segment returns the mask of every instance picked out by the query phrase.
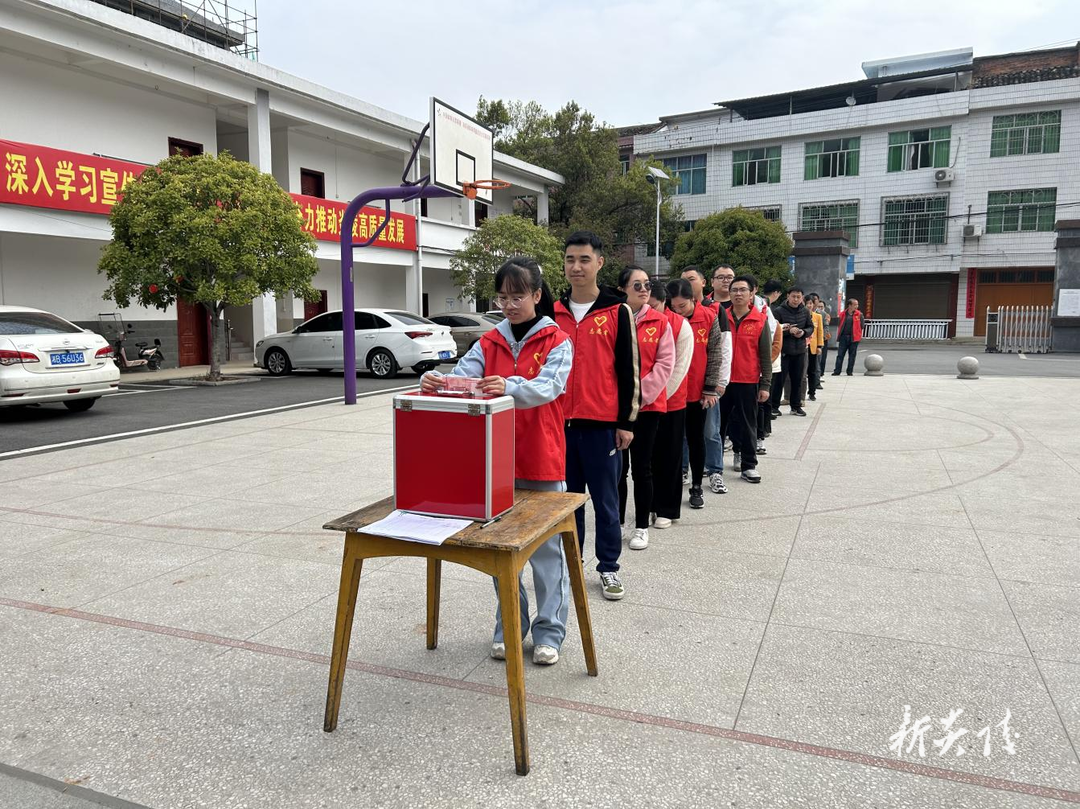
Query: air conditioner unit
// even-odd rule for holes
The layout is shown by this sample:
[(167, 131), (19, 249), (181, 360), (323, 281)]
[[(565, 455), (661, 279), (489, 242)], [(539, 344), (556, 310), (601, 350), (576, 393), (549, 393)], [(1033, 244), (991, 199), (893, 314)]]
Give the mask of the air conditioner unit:
[(955, 173), (953, 169), (947, 168), (943, 168), (939, 169), (936, 169), (934, 173), (934, 180), (938, 185), (951, 183), (955, 177)]
[(977, 239), (981, 237), (983, 231), (981, 226), (973, 224), (965, 224), (963, 227), (963, 239)]

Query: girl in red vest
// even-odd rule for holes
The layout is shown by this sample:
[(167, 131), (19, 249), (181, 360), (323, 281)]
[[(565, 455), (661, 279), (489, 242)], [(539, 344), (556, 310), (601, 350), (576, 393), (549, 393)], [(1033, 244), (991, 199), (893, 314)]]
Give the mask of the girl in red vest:
[(652, 285), (646, 272), (639, 267), (629, 266), (620, 273), (618, 284), (634, 316), (639, 349), (641, 406), (633, 428), (634, 437), (630, 447), (622, 452), (622, 473), (619, 485), (620, 507), (620, 521), (624, 523), (628, 496), (627, 476), (631, 466), (633, 470), (635, 525), (628, 544), (631, 549), (638, 550), (646, 548), (649, 542), (648, 529), (654, 494), (652, 459), (659, 418), (666, 410), (667, 397), (666, 386), (675, 364), (675, 348), (671, 327), (666, 317), (648, 305)]
[(686, 406), (686, 441), (688, 446), (691, 477), (689, 496), (690, 507), (696, 509), (704, 508), (702, 485), (705, 463), (705, 426), (707, 410), (718, 403), (718, 386), (721, 381), (721, 367), (723, 363), (723, 334), (717, 316), (717, 311), (695, 301), (693, 297), (685, 297), (688, 287), (672, 281), (668, 283), (669, 307), (685, 318), (692, 331), (694, 349), (687, 377)]
[[(572, 343), (552, 320), (553, 301), (538, 264), (528, 257), (513, 257), (498, 270), (495, 277), (496, 303), (506, 317), (496, 328), (484, 334), (459, 361), (450, 375), (481, 379), (479, 387), (486, 394), (513, 396), (515, 404), (515, 487), (543, 491), (565, 491), (565, 440), (561, 399), (572, 366)], [(556, 664), (566, 631), (569, 577), (560, 534), (554, 534), (530, 558), (537, 601), (536, 617), (530, 623), (528, 598), (523, 581), (519, 581), (521, 633), (525, 639), (531, 627), (534, 643), (533, 662), (542, 665)], [(505, 660), (502, 618), (498, 608), (491, 657)], [(433, 371), (422, 376), (421, 389), (433, 393), (445, 384), (441, 374)]]
[[(653, 474), (654, 486), (653, 509), (655, 516), (653, 527), (667, 530), (681, 515), (682, 486), (681, 475), (682, 453), (685, 435), (686, 400), (688, 381), (688, 373), (693, 352), (693, 343), (691, 329), (685, 318), (667, 307), (668, 289), (661, 281), (656, 281), (651, 288), (650, 306), (665, 317), (669, 324), (675, 345), (675, 363), (665, 391), (665, 411), (659, 417), (653, 457)], [(685, 285), (682, 294), (693, 294), (688, 283), (680, 278), (677, 286)]]

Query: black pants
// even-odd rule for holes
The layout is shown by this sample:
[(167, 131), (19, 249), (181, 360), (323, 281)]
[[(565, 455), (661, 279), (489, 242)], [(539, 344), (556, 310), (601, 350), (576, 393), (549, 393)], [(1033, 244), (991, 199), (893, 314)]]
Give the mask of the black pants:
[(827, 371), (827, 358), (829, 350), (829, 344), (827, 340), (821, 348), (818, 356), (819, 362), (819, 375), (824, 375)]
[(757, 435), (758, 439), (764, 440), (771, 431), (772, 416), (771, 413), (771, 402), (767, 400), (759, 404), (758, 408), (757, 427)]
[(858, 346), (858, 342), (853, 341), (850, 336), (842, 335), (838, 338), (837, 356), (833, 373), (836, 375), (840, 374), (846, 353), (848, 359), (847, 364), (847, 371), (848, 375), (852, 375), (854, 368)]
[(808, 354), (808, 361), (807, 369), (808, 381), (808, 389), (810, 393), (814, 393), (819, 387), (821, 372), (819, 359), (819, 355), (815, 354)]
[(779, 410), (781, 397), (786, 379), (790, 385), (789, 401), (791, 409), (802, 408), (802, 381), (806, 366), (807, 352), (799, 354), (781, 355), (781, 373), (775, 376), (772, 388), (772, 408)]
[(625, 524), (625, 515), (628, 496), (627, 473), (632, 469), (633, 476), (635, 527), (641, 529), (649, 528), (649, 518), (654, 498), (653, 457), (660, 413), (648, 411), (638, 413), (633, 429), (634, 437), (629, 449), (622, 451), (622, 472), (619, 485), (620, 511), (620, 522)]
[(704, 473), (705, 457), (705, 438), (704, 434), (706, 411), (701, 402), (688, 402), (686, 408), (686, 439), (688, 450), (692, 486), (697, 487), (701, 486)]
[(653, 455), (653, 510), (657, 516), (669, 519), (679, 519), (681, 514), (682, 488), (682, 451), (685, 432), (686, 410), (681, 409), (662, 414), (658, 420), (657, 431)]
[(757, 401), (758, 384), (754, 383), (730, 383), (720, 401), (722, 422), (727, 426), (734, 452), (741, 452), (742, 469), (752, 469), (757, 467), (756, 450), (757, 426), (757, 416), (760, 411)]

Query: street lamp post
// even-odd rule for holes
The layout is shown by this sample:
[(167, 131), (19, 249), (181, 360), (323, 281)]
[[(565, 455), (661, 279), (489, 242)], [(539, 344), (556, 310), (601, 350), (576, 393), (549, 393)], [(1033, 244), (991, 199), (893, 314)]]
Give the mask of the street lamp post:
[(647, 169), (649, 173), (646, 179), (656, 187), (656, 212), (655, 235), (655, 255), (654, 278), (659, 278), (660, 240), (660, 211), (662, 199), (662, 193), (660, 180), (665, 179), (672, 179), (665, 172), (658, 168), (650, 166)]

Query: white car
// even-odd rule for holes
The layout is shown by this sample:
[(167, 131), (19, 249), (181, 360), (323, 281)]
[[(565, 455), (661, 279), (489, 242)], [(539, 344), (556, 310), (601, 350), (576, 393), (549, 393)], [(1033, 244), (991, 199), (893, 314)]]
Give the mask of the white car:
[[(457, 356), (457, 348), (450, 329), (412, 313), (398, 310), (356, 309), (355, 322), (356, 370), (369, 370), (378, 378), (393, 378), (402, 367), (410, 367), (418, 373), (426, 372), (442, 362), (452, 361)], [(258, 342), (255, 348), (255, 365), (264, 368), (273, 376), (281, 376), (297, 369), (315, 369), (326, 371), (343, 368), (343, 332), (342, 312), (338, 310), (320, 314), (288, 332), (272, 335)]]
[(101, 396), (118, 388), (120, 372), (113, 360), (113, 349), (103, 337), (73, 324), (53, 314), (32, 308), (15, 306), (0, 306), (0, 407), (61, 402), (70, 410), (78, 412), (88, 411)]

